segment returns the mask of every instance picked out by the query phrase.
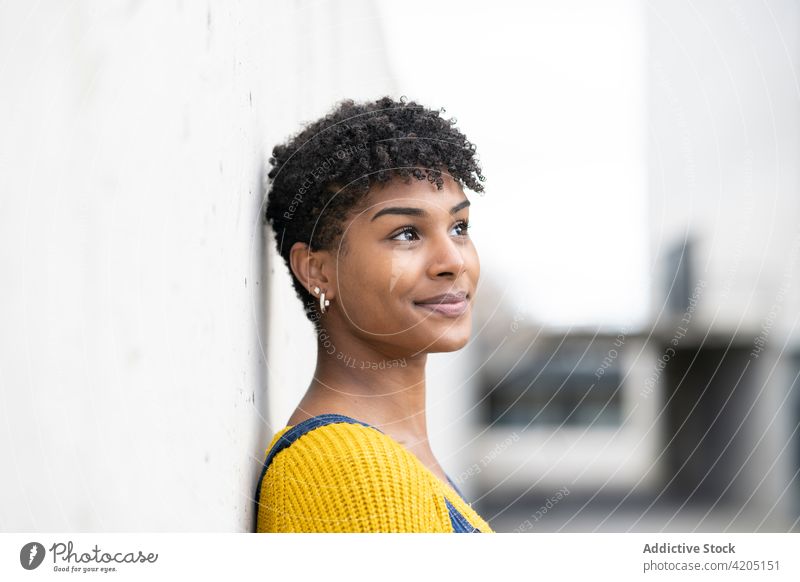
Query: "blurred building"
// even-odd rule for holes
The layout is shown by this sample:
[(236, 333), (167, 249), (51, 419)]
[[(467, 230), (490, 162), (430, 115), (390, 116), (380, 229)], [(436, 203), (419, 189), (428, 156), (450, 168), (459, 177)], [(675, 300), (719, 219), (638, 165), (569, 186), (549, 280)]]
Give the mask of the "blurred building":
[(486, 359), (481, 368), (481, 463), (462, 475), (480, 485), (482, 509), (498, 531), (800, 531), (800, 336), (797, 325), (800, 314), (800, 174), (800, 108), (798, 102), (800, 11), (795, 3), (780, 2), (763, 11), (747, 5), (679, 4), (664, 1), (647, 3), (647, 146), (650, 313), (645, 325), (558, 329), (538, 324), (497, 308), (502, 289), (491, 292), (483, 307), (479, 341)]

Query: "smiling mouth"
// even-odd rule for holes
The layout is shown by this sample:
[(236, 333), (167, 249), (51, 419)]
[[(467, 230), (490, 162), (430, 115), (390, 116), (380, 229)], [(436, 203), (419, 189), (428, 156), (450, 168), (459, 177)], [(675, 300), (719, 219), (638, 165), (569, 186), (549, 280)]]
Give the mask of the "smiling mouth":
[(458, 317), (464, 314), (469, 309), (469, 302), (468, 297), (459, 301), (443, 303), (413, 303), (416, 307), (424, 309), (430, 312), (448, 317)]

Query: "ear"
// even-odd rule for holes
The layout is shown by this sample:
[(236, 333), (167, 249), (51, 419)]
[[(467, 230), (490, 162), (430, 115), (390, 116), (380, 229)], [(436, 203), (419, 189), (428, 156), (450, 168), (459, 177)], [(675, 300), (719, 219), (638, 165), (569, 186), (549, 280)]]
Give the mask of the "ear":
[(314, 288), (318, 287), (325, 292), (327, 298), (333, 298), (335, 294), (335, 264), (330, 252), (322, 250), (312, 251), (306, 243), (295, 242), (290, 251), (290, 265), (293, 273), (309, 292), (313, 296), (319, 296), (314, 293)]

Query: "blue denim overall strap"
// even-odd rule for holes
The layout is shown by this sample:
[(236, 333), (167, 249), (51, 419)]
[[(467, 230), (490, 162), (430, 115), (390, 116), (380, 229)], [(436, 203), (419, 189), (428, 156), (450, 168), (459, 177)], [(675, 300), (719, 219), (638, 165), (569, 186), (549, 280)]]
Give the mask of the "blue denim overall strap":
[[(334, 413), (325, 413), (304, 420), (295, 425), (284, 433), (267, 453), (256, 489), (255, 500), (255, 520), (257, 520), (263, 481), (269, 467), (275, 456), (305, 434), (315, 429), (328, 424), (341, 423), (359, 424), (366, 427), (372, 428), (384, 434), (381, 430), (374, 426), (348, 416)], [(482, 533), (478, 529), (473, 527), (463, 515), (445, 498), (445, 499), (454, 533)], [(448, 481), (455, 491), (464, 499), (463, 495), (449, 476), (447, 476)]]
[[(446, 504), (447, 505), (454, 533), (483, 533), (478, 529), (473, 527), (456, 508), (452, 505), (450, 501), (445, 498)], [(452, 480), (449, 476), (446, 477), (452, 487), (459, 495), (466, 503), (466, 499), (461, 491)]]

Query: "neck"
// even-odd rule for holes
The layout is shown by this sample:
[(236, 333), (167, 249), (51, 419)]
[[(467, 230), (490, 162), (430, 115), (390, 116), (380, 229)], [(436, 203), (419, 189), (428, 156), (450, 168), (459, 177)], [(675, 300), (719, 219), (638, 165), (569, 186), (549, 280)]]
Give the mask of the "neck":
[(364, 344), (326, 345), (321, 342), (318, 346), (317, 363), (314, 377), (300, 406), (312, 414), (316, 414), (315, 409), (348, 415), (373, 425), (402, 443), (414, 444), (427, 440), (425, 370), (427, 354), (398, 357), (388, 357), (373, 346)]

